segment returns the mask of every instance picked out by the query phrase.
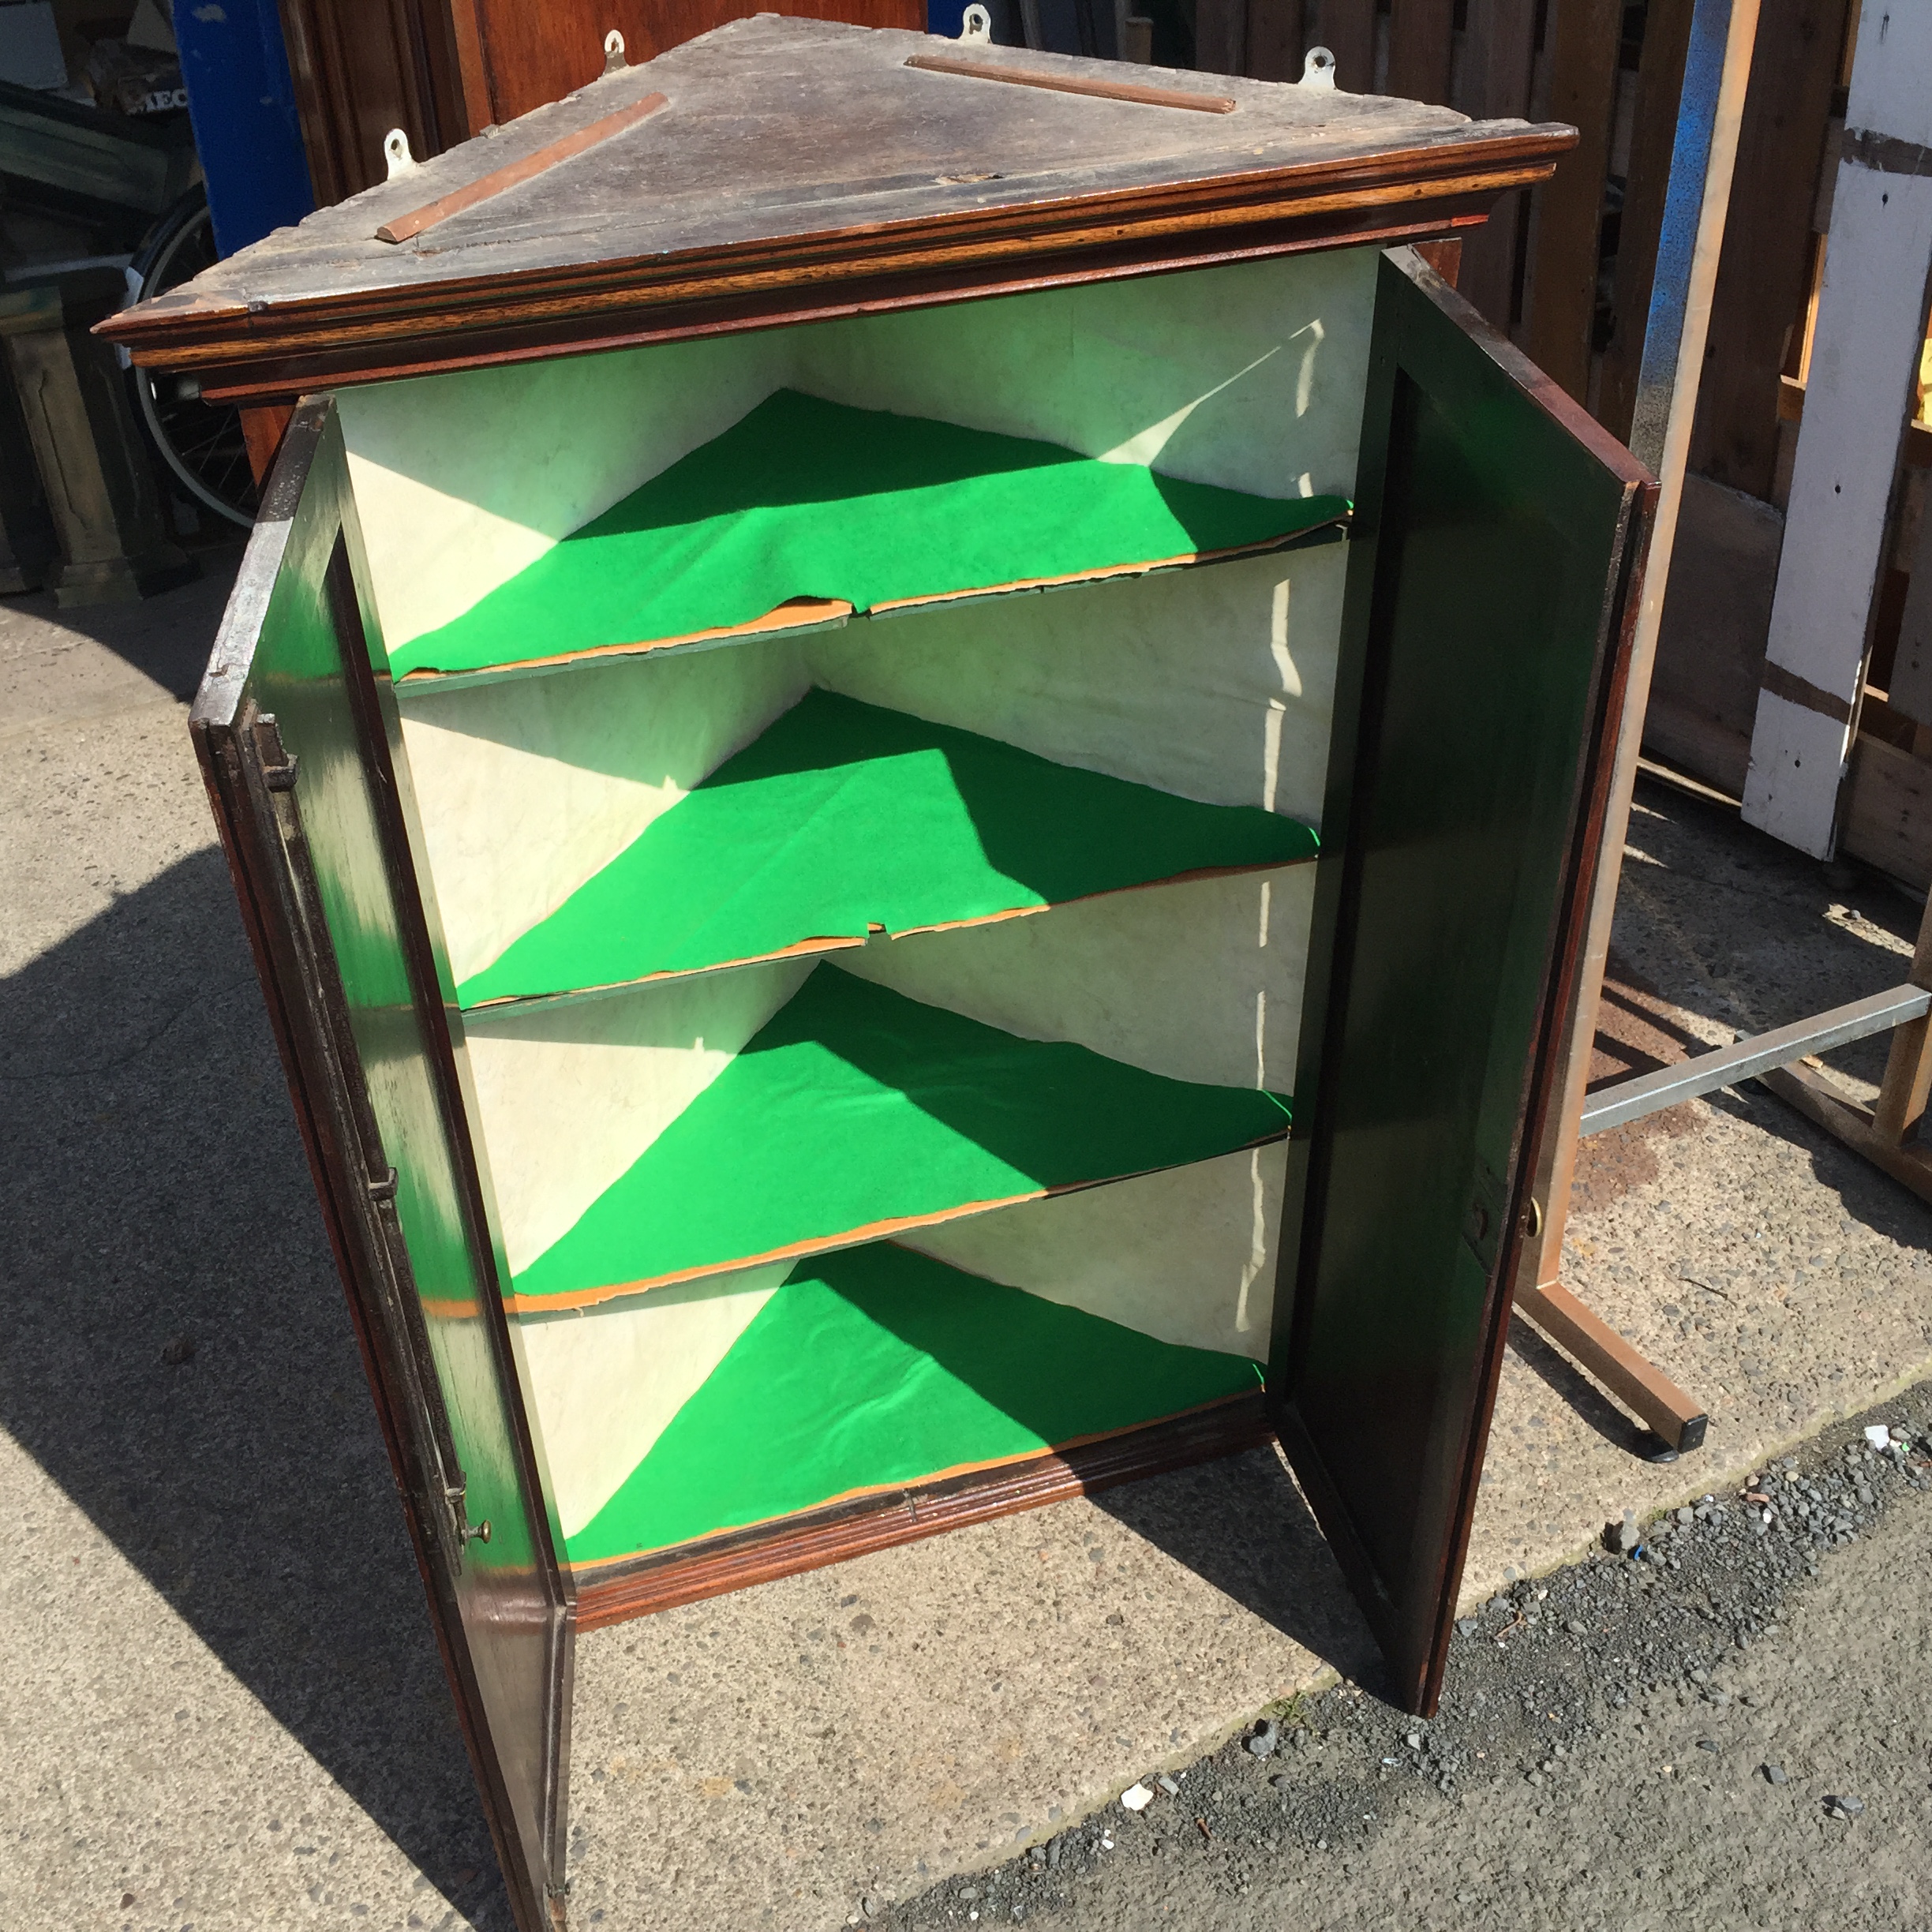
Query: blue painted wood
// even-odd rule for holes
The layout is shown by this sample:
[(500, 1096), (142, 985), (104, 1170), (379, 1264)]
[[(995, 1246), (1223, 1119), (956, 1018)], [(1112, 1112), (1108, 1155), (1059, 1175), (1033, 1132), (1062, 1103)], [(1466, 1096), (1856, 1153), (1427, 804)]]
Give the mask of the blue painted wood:
[(286, 47), (275, 0), (186, 0), (174, 9), (174, 23), (198, 152), (204, 170), (217, 245), (223, 257), (301, 219), (316, 205), (299, 125)]

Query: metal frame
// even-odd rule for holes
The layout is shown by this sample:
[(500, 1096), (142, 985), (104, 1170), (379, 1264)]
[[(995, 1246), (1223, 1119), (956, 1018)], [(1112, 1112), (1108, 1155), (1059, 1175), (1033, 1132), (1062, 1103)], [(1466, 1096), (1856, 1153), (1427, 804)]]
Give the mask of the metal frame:
[(1921, 1019), (1932, 1009), (1932, 991), (1908, 983), (1807, 1019), (1614, 1085), (1589, 1096), (1578, 1129), (1583, 1136), (1624, 1125), (1669, 1106), (1792, 1064), (1830, 1049)]

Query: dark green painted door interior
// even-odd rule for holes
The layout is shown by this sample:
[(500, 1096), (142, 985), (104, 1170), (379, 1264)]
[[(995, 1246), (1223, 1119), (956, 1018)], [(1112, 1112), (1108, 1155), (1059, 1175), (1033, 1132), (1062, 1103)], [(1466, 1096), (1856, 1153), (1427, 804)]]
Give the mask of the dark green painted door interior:
[(1293, 1458), (1413, 1706), (1432, 1702), (1453, 1605), (1507, 1310), (1502, 1271), (1552, 960), (1589, 837), (1584, 800), (1644, 498), (1642, 472), (1479, 323), (1451, 290), (1389, 258), (1383, 264), (1365, 419), (1363, 465), (1295, 1110), (1309, 1130), (1292, 1173), (1303, 1185), (1299, 1285), (1279, 1297), (1270, 1393)]

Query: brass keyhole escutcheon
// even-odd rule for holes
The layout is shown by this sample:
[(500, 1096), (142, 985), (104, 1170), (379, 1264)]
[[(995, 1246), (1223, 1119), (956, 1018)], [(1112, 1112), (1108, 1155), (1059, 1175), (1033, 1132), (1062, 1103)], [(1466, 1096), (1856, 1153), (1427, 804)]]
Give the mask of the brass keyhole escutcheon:
[(1533, 1196), (1528, 1202), (1523, 1212), (1523, 1221), (1526, 1233), (1532, 1240), (1541, 1238), (1544, 1226), (1544, 1212), (1541, 1203)]

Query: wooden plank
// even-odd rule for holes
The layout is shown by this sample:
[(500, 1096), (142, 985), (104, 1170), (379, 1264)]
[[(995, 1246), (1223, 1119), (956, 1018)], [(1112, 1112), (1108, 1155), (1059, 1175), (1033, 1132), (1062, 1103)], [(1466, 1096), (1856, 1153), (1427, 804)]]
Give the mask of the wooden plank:
[(1515, 1305), (1552, 1340), (1635, 1413), (1672, 1448), (1687, 1452), (1702, 1446), (1709, 1421), (1703, 1406), (1679, 1387), (1576, 1297), (1554, 1282), (1538, 1286), (1519, 1285)]
[(291, 403), (272, 403), (243, 409), (239, 412), (243, 436), (252, 473), (258, 486), (265, 484), (294, 410)]
[(1613, 435), (1627, 439), (1634, 414), (1658, 245), (1663, 227), (1681, 88), (1694, 12), (1694, 0), (1650, 0), (1639, 64), (1634, 130), (1623, 209), (1612, 303), (1614, 319), (1612, 338), (1603, 358), (1597, 417)]
[(1531, 358), (1579, 402), (1586, 397), (1596, 301), (1601, 217), (1612, 139), (1617, 59), (1623, 13), (1623, 0), (1554, 0), (1549, 114), (1578, 127), (1579, 147), (1560, 163), (1552, 180), (1538, 190), (1531, 243), (1534, 298), (1526, 313), (1525, 346)]
[(652, 93), (534, 152), (418, 208), (386, 221), (375, 230), (376, 239), (395, 245), (407, 240), (451, 217), (537, 177), (544, 171), (627, 129), (668, 104), (662, 93)]
[[(1648, 359), (1656, 387), (1665, 390), (1654, 438), (1662, 496), (1638, 610), (1597, 871), (1592, 885), (1583, 958), (1564, 1028), (1560, 1107), (1537, 1155), (1537, 1193), (1545, 1210), (1528, 1282), (1541, 1287), (1558, 1281), (1585, 1094), (1589, 1078), (1650, 680), (1655, 662), (1704, 350), (1704, 328), (1718, 264), (1758, 19), (1758, 0), (1701, 0), (1694, 43), (1687, 33), (1686, 53), (1696, 52), (1696, 114), (1684, 125), (1681, 180), (1672, 185), (1675, 218), (1660, 306), (1676, 316), (1674, 360), (1667, 380), (1659, 380), (1657, 346)], [(1646, 441), (1658, 398), (1646, 398)]]
[(1864, 734), (1853, 743), (1844, 794), (1841, 844), (1844, 854), (1872, 865), (1914, 889), (1922, 892), (1932, 886), (1932, 765), (1884, 740)]
[(303, 143), (319, 204), (328, 204), (381, 183), (387, 177), (383, 138), (393, 128), (402, 128), (419, 161), (461, 142), (495, 115), (472, 116), (462, 66), (461, 35), (444, 7), (392, 0), (372, 6), (365, 0), (290, 0), (281, 13)]
[[(1898, 1027), (1893, 1033), (1885, 1071), (1874, 1111), (1874, 1133), (1881, 1140), (1896, 1146), (1915, 1137), (1932, 1091), (1932, 1017), (1924, 1017)], [(1916, 939), (1908, 982), (1915, 987), (1932, 987), (1932, 898), (1929, 898)]]
[(1046, 91), (1158, 107), (1189, 110), (1215, 114), (1232, 114), (1238, 105), (1233, 97), (1020, 67), (956, 56), (918, 54), (908, 58), (903, 64), (908, 69), (984, 81), (998, 82)]
[(1932, 9), (1866, 7), (1859, 31), (1825, 264), (1767, 650), (1766, 687), (1760, 696), (1743, 809), (1745, 821), (1817, 857), (1829, 857), (1836, 844), (1840, 792), (1873, 637), (1889, 506), (1907, 420), (1914, 414), (1932, 256), (1932, 94), (1922, 84), (1932, 66)]
[(1878, 1132), (1873, 1110), (1845, 1094), (1819, 1069), (1803, 1063), (1759, 1076), (1762, 1085), (1863, 1156), (1921, 1198), (1932, 1203), (1932, 1151), (1919, 1144), (1896, 1144)]
[(1771, 499), (1776, 470), (1780, 380), (1788, 335), (1801, 324), (1809, 287), (1811, 223), (1849, 0), (1764, 0), (1762, 24), (1747, 103), (1724, 255), (1713, 304), (1707, 363), (1690, 453), (1691, 469), (1754, 496)]
[[(1537, 15), (1536, 0), (1470, 0), (1460, 107), (1477, 118), (1528, 118)], [(1507, 331), (1515, 319), (1521, 224), (1525, 211), (1522, 194), (1500, 197), (1486, 223), (1466, 237), (1458, 290), (1497, 328)]]
[[(1388, 54), (1385, 92), (1392, 97), (1443, 105), (1449, 103), (1454, 14), (1453, 0), (1391, 0), (1389, 13)], [(1475, 6), (1486, 3), (1486, 0), (1472, 0), (1472, 13)]]
[[(622, 33), (632, 64), (649, 59), (768, 6), (768, 0), (444, 0), (458, 17), (466, 13), (488, 79), (492, 110), (474, 124), (477, 133), (486, 120), (504, 124), (591, 82), (603, 71), (603, 37), (612, 28)], [(791, 17), (924, 32), (927, 20), (923, 0), (786, 0), (784, 12)]]
[(1644, 724), (1644, 743), (1670, 763), (1737, 798), (1745, 781), (1784, 520), (1770, 504), (1690, 474), (1686, 476), (1677, 543), (1661, 619), (1653, 676)]
[(1337, 89), (1357, 95), (1373, 92), (1376, 19), (1376, 0), (1304, 0), (1304, 43), (1326, 45), (1335, 57), (1335, 83)]
[(1249, 0), (1197, 0), (1196, 15), (1196, 68), (1201, 72), (1232, 74), (1246, 73), (1247, 45), (1249, 29)]
[(1247, 0), (1246, 63), (1243, 71), (1256, 79), (1286, 82), (1298, 82), (1303, 72), (1305, 45), (1303, 32), (1304, 0)]

